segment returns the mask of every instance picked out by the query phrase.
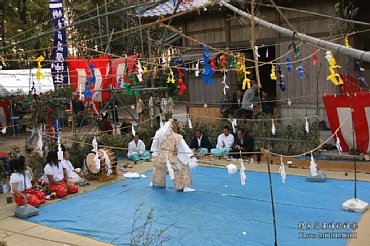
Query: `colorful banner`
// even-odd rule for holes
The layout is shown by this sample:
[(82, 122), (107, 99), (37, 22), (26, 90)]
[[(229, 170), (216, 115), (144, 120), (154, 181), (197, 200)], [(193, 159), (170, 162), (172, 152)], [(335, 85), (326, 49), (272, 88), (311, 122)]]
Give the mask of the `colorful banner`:
[(134, 68), (137, 61), (138, 55), (136, 54), (137, 55), (133, 55), (126, 57), (114, 59), (111, 60), (111, 73), (112, 83), (114, 88), (122, 88), (123, 84), (126, 80), (126, 72), (127, 70), (129, 74), (131, 74)]
[(64, 19), (63, 0), (49, 0), (50, 15), (53, 22), (54, 27), (57, 31), (56, 30), (54, 34), (52, 55), (50, 59), (53, 61), (51, 65), (51, 69), (54, 85), (68, 84), (68, 71), (66, 59), (67, 57), (67, 42), (66, 31), (65, 29), (57, 30), (65, 26)]
[[(347, 95), (339, 96), (324, 96), (323, 98), (326, 109), (328, 119), (332, 133), (334, 134), (335, 130), (341, 127), (337, 135), (340, 140), (342, 149), (346, 152), (353, 148), (353, 140), (352, 129), (354, 129), (354, 136), (355, 148), (360, 149), (362, 153), (368, 153), (370, 150), (370, 93), (362, 93), (356, 94), (351, 98)], [(352, 109), (350, 108), (352, 103)]]
[[(79, 94), (84, 94), (84, 100), (89, 101), (100, 102), (109, 101), (110, 97), (110, 91), (111, 79), (109, 75), (110, 69), (110, 56), (103, 56), (98, 58), (85, 59), (72, 57), (68, 57), (68, 65), (69, 69), (70, 83), (75, 91)], [(91, 93), (91, 96), (88, 97), (86, 96)]]
[(9, 113), (10, 102), (7, 100), (0, 100), (0, 128), (7, 127), (9, 122), (10, 122), (10, 111)]

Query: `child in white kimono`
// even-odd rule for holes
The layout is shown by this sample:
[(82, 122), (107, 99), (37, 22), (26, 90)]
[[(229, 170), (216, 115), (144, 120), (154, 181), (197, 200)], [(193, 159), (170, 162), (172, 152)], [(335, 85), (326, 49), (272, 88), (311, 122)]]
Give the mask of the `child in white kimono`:
[(63, 160), (61, 160), (61, 162), (63, 166), (66, 170), (68, 176), (68, 180), (75, 184), (76, 184), (80, 183), (84, 181), (84, 176), (80, 168), (76, 168), (76, 170), (70, 161), (69, 162), (70, 156), (70, 155), (68, 151), (64, 150), (63, 153)]

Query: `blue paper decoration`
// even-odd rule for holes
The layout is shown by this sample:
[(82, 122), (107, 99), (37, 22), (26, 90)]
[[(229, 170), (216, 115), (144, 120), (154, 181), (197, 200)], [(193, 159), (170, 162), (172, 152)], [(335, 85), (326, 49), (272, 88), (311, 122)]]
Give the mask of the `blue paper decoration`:
[(212, 68), (210, 64), (210, 56), (209, 51), (207, 46), (204, 46), (204, 50), (203, 54), (204, 62), (203, 67), (204, 65), (204, 69), (202, 73), (202, 78), (205, 84), (208, 85), (212, 84), (213, 82), (213, 81), (212, 77), (215, 72)]
[(302, 65), (302, 61), (299, 61), (298, 64), (297, 69), (299, 78), (302, 79), (304, 78), (304, 73)]
[(288, 72), (291, 72), (292, 70), (292, 66), (290, 62), (290, 59), (288, 55), (285, 56), (286, 68)]
[(279, 79), (279, 86), (282, 91), (285, 91), (286, 90), (286, 86), (284, 80), (284, 75), (282, 75), (281, 66), (279, 63), (277, 66), (278, 67), (277, 72)]
[(86, 81), (85, 85), (84, 96), (85, 100), (91, 100), (92, 98), (92, 91), (90, 89), (89, 81)]
[(94, 84), (96, 83), (96, 79), (94, 67), (93, 62), (92, 64), (91, 60), (89, 65), (90, 75), (89, 80), (90, 84)]

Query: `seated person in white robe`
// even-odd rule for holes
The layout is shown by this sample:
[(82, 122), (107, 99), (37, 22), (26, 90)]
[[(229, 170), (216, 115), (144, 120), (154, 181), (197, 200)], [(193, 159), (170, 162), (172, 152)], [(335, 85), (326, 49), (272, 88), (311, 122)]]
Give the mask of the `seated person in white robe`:
[(181, 126), (180, 123), (171, 119), (162, 127), (156, 132), (151, 148), (152, 153), (154, 160), (154, 165), (151, 186), (156, 186), (164, 188), (166, 185), (166, 179), (167, 173), (169, 174), (174, 183), (176, 190), (186, 192), (194, 191), (195, 190), (189, 187), (192, 185), (192, 181), (190, 169), (192, 167), (197, 166), (196, 160), (191, 150), (184, 140), (182, 135), (178, 134)]
[(228, 155), (228, 152), (232, 150), (232, 148), (234, 141), (234, 136), (230, 133), (230, 129), (228, 126), (224, 126), (223, 131), (223, 133), (219, 135), (217, 139), (217, 143), (216, 148), (212, 149), (211, 150), (212, 155), (220, 157), (220, 156), (224, 156)]
[(134, 162), (141, 160), (149, 160), (150, 158), (150, 154), (149, 152), (145, 150), (145, 145), (143, 141), (139, 139), (139, 135), (137, 132), (134, 137), (133, 135), (133, 139), (128, 145), (128, 152), (127, 157), (128, 155), (129, 160), (136, 161)]
[(62, 165), (66, 168), (66, 171), (68, 176), (68, 180), (73, 183), (76, 184), (80, 183), (84, 181), (84, 174), (82, 173), (80, 168), (76, 168), (76, 170), (70, 161), (70, 153), (63, 148), (63, 160), (61, 160)]

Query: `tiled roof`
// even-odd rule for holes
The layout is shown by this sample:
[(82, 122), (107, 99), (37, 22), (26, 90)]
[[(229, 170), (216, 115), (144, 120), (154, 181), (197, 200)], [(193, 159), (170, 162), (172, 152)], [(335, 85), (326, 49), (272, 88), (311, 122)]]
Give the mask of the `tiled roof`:
[[(172, 15), (175, 7), (172, 0), (168, 0), (163, 2), (149, 8), (145, 10), (141, 13), (141, 17), (154, 17), (159, 16)], [(177, 8), (177, 13), (185, 11), (196, 7), (196, 4), (194, 0), (192, 1), (188, 1), (184, 0), (184, 3), (181, 3), (178, 9)]]

